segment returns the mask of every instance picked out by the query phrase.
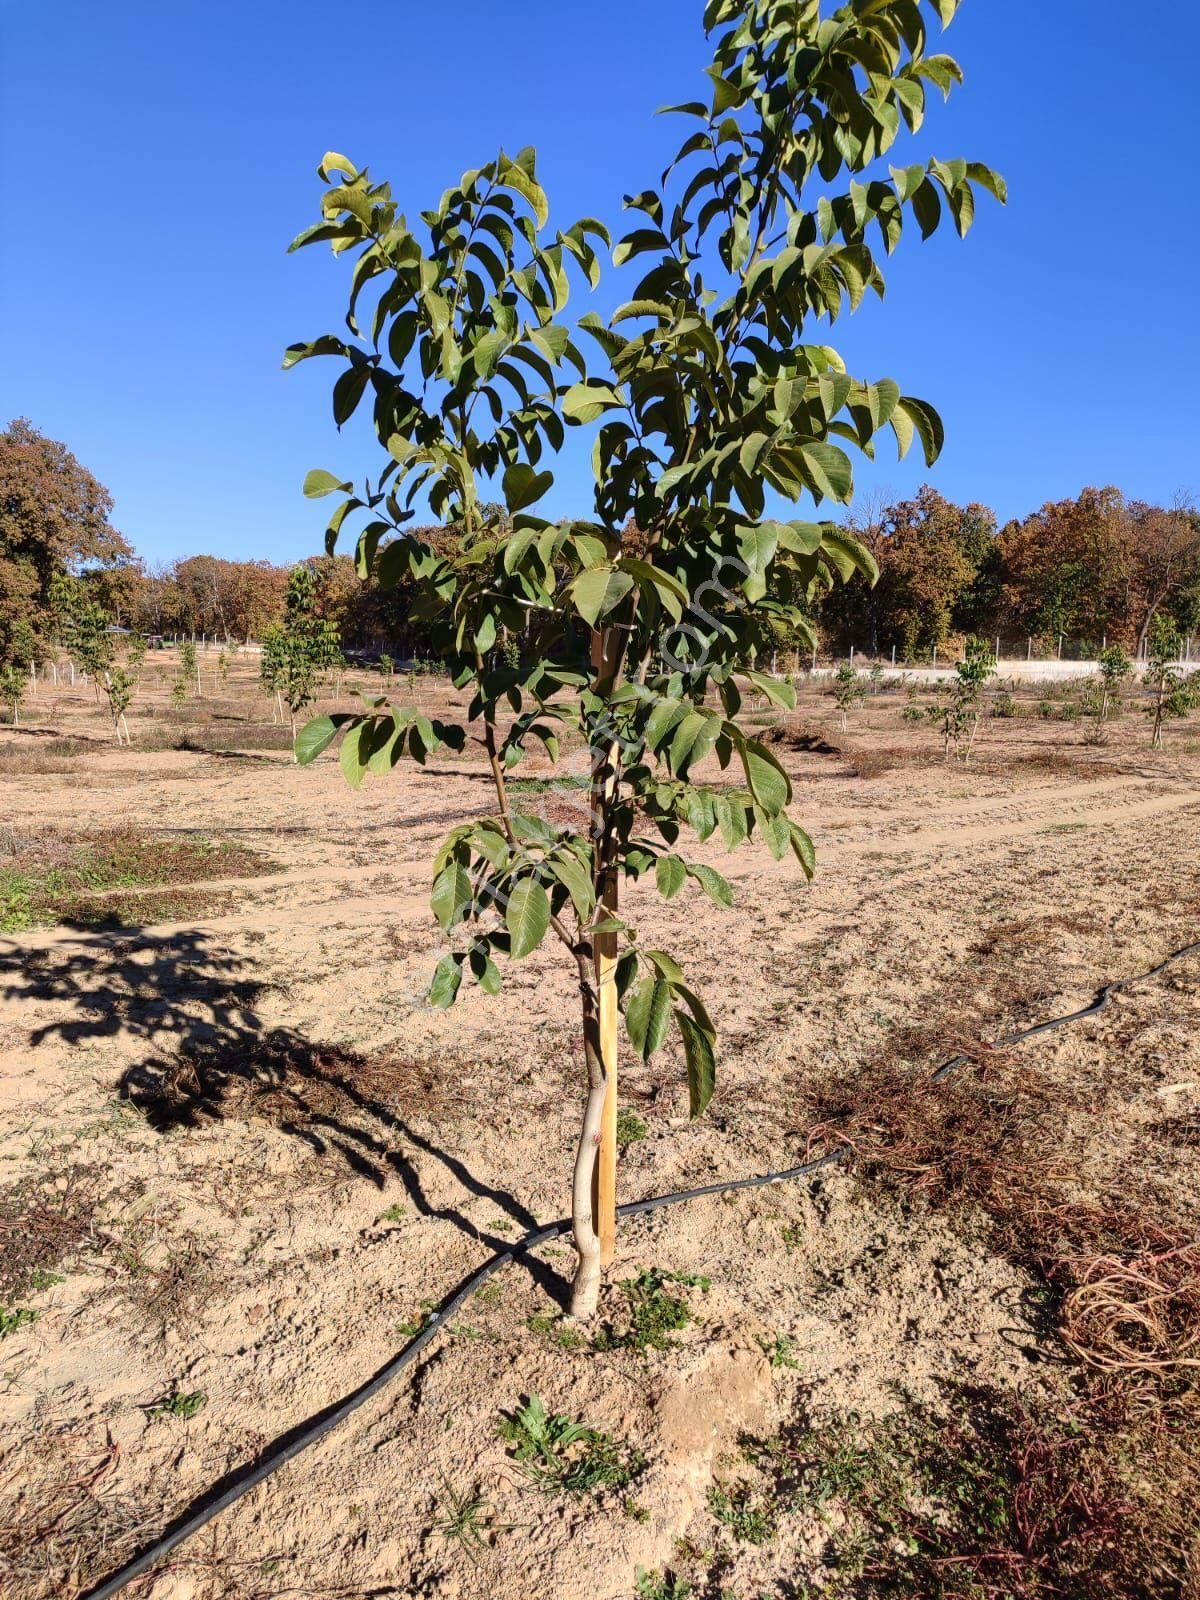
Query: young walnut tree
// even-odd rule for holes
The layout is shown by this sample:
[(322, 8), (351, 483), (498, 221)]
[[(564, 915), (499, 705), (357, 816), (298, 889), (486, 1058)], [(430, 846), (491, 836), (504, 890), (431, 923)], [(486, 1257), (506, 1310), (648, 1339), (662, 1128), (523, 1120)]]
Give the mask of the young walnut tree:
[[(716, 1027), (673, 956), (644, 946), (620, 912), (620, 884), (649, 877), (667, 901), (692, 887), (728, 907), (731, 887), (713, 867), (690, 859), (689, 835), (734, 849), (754, 837), (812, 877), (814, 846), (789, 811), (793, 786), (774, 754), (739, 725), (740, 680), (784, 707), (795, 703), (790, 687), (754, 670), (785, 631), (811, 644), (810, 601), (857, 570), (874, 580), (871, 556), (836, 524), (781, 516), (782, 503), (852, 498), (851, 446), (871, 456), (877, 435), (890, 428), (902, 455), (916, 439), (931, 464), (943, 442), (937, 413), (889, 379), (851, 376), (818, 327), (885, 289), (881, 265), (911, 219), (927, 237), (947, 214), (965, 235), (979, 186), (1004, 199), (1002, 180), (984, 166), (959, 160), (888, 166), (896, 138), (921, 127), (929, 83), (946, 94), (962, 75), (950, 56), (930, 52), (929, 25), (950, 22), (959, 0), (854, 0), (825, 16), (818, 0), (709, 0), (703, 22), (715, 42), (706, 100), (668, 108), (687, 122), (686, 137), (658, 186), (625, 200), (638, 222), (611, 252), (614, 267), (638, 263), (630, 298), (610, 316), (566, 317), (571, 274), (595, 288), (609, 231), (591, 217), (554, 232), (531, 149), (472, 170), (411, 224), (383, 185), (337, 153), (324, 157), (322, 216), (292, 247), (324, 242), (354, 259), (347, 330), (289, 348), (284, 366), (321, 354), (338, 360), (333, 416), (340, 427), (368, 395), (386, 463), (359, 491), (323, 470), (308, 475), (305, 494), (341, 496), (327, 528), (330, 550), (349, 516), (358, 517), (357, 570), (386, 586), (408, 580), (457, 685), (472, 689), (467, 719), (485, 749), (495, 787), (495, 813), (453, 829), (435, 859), (431, 908), (452, 942), (432, 981), (432, 1003), (451, 1006), (465, 976), (495, 994), (503, 983), (497, 957), (524, 960), (549, 934), (577, 966), (588, 1091), (574, 1170), (575, 1315), (590, 1316), (612, 1248), (618, 1006), (632, 1050), (647, 1061), (677, 1032), (696, 1116), (714, 1092)], [(312, 761), (342, 731), (340, 762), (351, 783), (464, 741), (467, 731), (377, 699), (360, 714), (317, 718), (297, 738), (299, 760)], [(591, 757), (587, 824), (562, 826), (513, 809), (506, 780), (534, 741), (556, 759), (563, 730), (579, 731)], [(540, 513), (568, 427), (592, 430), (594, 505), (590, 517), (555, 522)], [(422, 498), (457, 537), (433, 547), (405, 529)], [(523, 640), (518, 663), (495, 647), (506, 632)], [(711, 754), (725, 777), (701, 782), (697, 771)]]

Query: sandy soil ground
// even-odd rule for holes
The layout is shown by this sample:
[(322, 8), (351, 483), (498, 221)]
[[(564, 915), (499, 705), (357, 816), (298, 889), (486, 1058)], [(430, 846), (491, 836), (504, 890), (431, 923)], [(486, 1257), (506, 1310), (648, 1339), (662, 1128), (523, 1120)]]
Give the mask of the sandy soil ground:
[[(200, 1493), (381, 1365), (434, 1303), (495, 1247), (564, 1210), (582, 1086), (571, 973), (550, 947), (509, 968), (500, 998), (467, 989), (449, 1014), (420, 1000), (441, 945), (428, 905), (428, 861), (444, 832), (491, 808), (482, 763), (440, 758), (353, 793), (334, 761), (300, 772), (281, 749), (236, 754), (109, 744), (87, 690), (46, 692), (29, 708), (30, 731), (0, 731), (0, 815), (12, 834), (125, 826), (154, 837), (200, 836), (257, 850), (279, 870), (195, 885), (208, 900), (189, 920), (42, 928), (0, 938), (0, 1249), (59, 1240), (18, 1303), (36, 1311), (0, 1343), (0, 1591), (12, 1600), (81, 1595)], [(619, 1287), (645, 1267), (704, 1277), (666, 1350), (603, 1349), (559, 1322), (570, 1252), (548, 1245), (530, 1270), (510, 1266), (407, 1376), (263, 1485), (131, 1591), (157, 1600), (356, 1595), (614, 1600), (634, 1593), (640, 1569), (718, 1571), (721, 1593), (841, 1594), (823, 1567), (828, 1523), (819, 1506), (792, 1506), (762, 1545), (731, 1534), (714, 1490), (743, 1472), (739, 1441), (769, 1436), (798, 1417), (886, 1416), (899, 1394), (936, 1406), (949, 1382), (1033, 1395), (1055, 1383), (1053, 1342), (1026, 1271), (952, 1217), (838, 1171), (813, 1181), (673, 1208), (624, 1226), (601, 1319), (619, 1328), (629, 1297)], [(690, 852), (727, 874), (737, 898), (730, 911), (633, 888), (625, 901), (638, 926), (675, 953), (708, 1000), (721, 1033), (719, 1087), (710, 1115), (689, 1124), (681, 1063), (622, 1064), (622, 1095), (647, 1135), (627, 1147), (619, 1181), (625, 1199), (783, 1167), (809, 1148), (806, 1089), (919, 1032), (928, 1060), (1088, 1001), (1100, 980), (1140, 972), (1198, 933), (1200, 752), (1194, 724), (1151, 755), (1144, 718), (1126, 714), (1102, 747), (1084, 744), (1078, 725), (1031, 716), (987, 722), (969, 767), (943, 764), (934, 731), (902, 722), (902, 693), (870, 700), (844, 739), (828, 698), (813, 689), (778, 747), (819, 850), (812, 887), (759, 850)], [(1073, 1085), (1081, 1185), (1145, 1150), (1148, 1128), (1200, 1125), (1200, 959), (1126, 993), (1101, 1017), (1022, 1048), (1022, 1061), (1046, 1080)], [(551, 1411), (582, 1419), (640, 1453), (629, 1483), (579, 1498), (538, 1493), (496, 1431), (500, 1416), (537, 1394)], [(251, 703), (216, 680), (201, 707), (168, 708), (163, 683), (146, 691), (130, 717), (140, 742), (219, 731), (229, 751)], [(1158, 1163), (1194, 1220), (1198, 1193), (1195, 1145), (1161, 1141), (1144, 1160)], [(479, 1541), (452, 1528), (455, 1505), (476, 1499)], [(28, 760), (59, 736), (88, 741), (82, 753)], [(436, 682), (417, 686), (426, 706), (455, 698)]]

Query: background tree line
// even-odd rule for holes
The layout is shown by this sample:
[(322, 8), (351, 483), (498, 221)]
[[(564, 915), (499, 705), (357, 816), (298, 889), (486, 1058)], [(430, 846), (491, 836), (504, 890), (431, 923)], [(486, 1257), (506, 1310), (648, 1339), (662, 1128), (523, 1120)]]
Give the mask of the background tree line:
[(972, 634), (1013, 644), (1032, 638), (1035, 654), (1053, 652), (1061, 635), (1076, 645), (1075, 655), (1094, 655), (1107, 643), (1143, 655), (1156, 616), (1167, 616), (1183, 638), (1200, 632), (1200, 513), (1181, 501), (1167, 508), (1128, 500), (1115, 487), (1084, 489), (1078, 498), (1053, 502), (998, 529), (994, 513), (982, 504), (956, 505), (927, 485), (912, 500), (873, 503), (849, 518), (851, 528), (873, 553), (881, 572), (874, 590), (857, 581), (831, 594), (822, 607), (820, 622), (829, 646), (844, 653), (851, 646), (867, 653), (920, 661), (937, 647), (948, 653)]
[[(1095, 654), (1105, 642), (1142, 652), (1156, 616), (1167, 617), (1181, 636), (1200, 635), (1200, 512), (1182, 501), (1165, 507), (1127, 500), (1117, 488), (1087, 488), (1075, 499), (1053, 502), (1001, 528), (989, 507), (975, 503), (960, 507), (927, 485), (914, 498), (889, 503), (879, 496), (851, 514), (847, 523), (876, 559), (881, 578), (872, 590), (858, 577), (826, 596), (815, 619), (828, 649), (921, 661), (937, 649), (948, 657), (968, 635), (1034, 642), (1035, 653), (1053, 652), (1062, 634), (1078, 654)], [(58, 650), (86, 601), (113, 625), (146, 635), (192, 635), (232, 642), (259, 640), (287, 620), (290, 566), (198, 555), (155, 567), (145, 565), (110, 520), (113, 504), (109, 493), (66, 447), (19, 419), (0, 435), (0, 663), (24, 667)], [(312, 616), (333, 626), (345, 649), (378, 647), (400, 658), (429, 653), (429, 640), (408, 583), (386, 590), (361, 582), (350, 556), (310, 557)], [(438, 542), (453, 541), (453, 529), (417, 530)]]

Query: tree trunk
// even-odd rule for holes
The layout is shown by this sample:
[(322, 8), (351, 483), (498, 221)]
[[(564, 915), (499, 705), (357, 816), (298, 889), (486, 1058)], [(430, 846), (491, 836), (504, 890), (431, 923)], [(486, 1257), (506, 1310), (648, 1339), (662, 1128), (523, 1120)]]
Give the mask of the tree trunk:
[(591, 983), (581, 976), (584, 1048), (588, 1079), (588, 1091), (574, 1168), (572, 1190), (572, 1225), (579, 1261), (572, 1289), (570, 1312), (574, 1318), (589, 1319), (596, 1311), (602, 1272), (601, 1243), (594, 1219), (595, 1192), (605, 1100), (608, 1088), (601, 1051), (599, 1007), (597, 995)]

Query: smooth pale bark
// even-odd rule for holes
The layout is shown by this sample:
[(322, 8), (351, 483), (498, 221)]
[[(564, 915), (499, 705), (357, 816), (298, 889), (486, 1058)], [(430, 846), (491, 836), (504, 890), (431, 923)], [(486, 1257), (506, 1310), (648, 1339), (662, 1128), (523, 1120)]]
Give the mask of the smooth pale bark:
[(573, 1317), (583, 1320), (590, 1318), (596, 1311), (602, 1274), (601, 1243), (594, 1221), (594, 1193), (607, 1085), (600, 1048), (599, 1009), (596, 994), (589, 977), (581, 973), (584, 1042), (589, 1086), (574, 1168), (572, 1191), (572, 1227), (579, 1261), (572, 1289), (570, 1312)]

